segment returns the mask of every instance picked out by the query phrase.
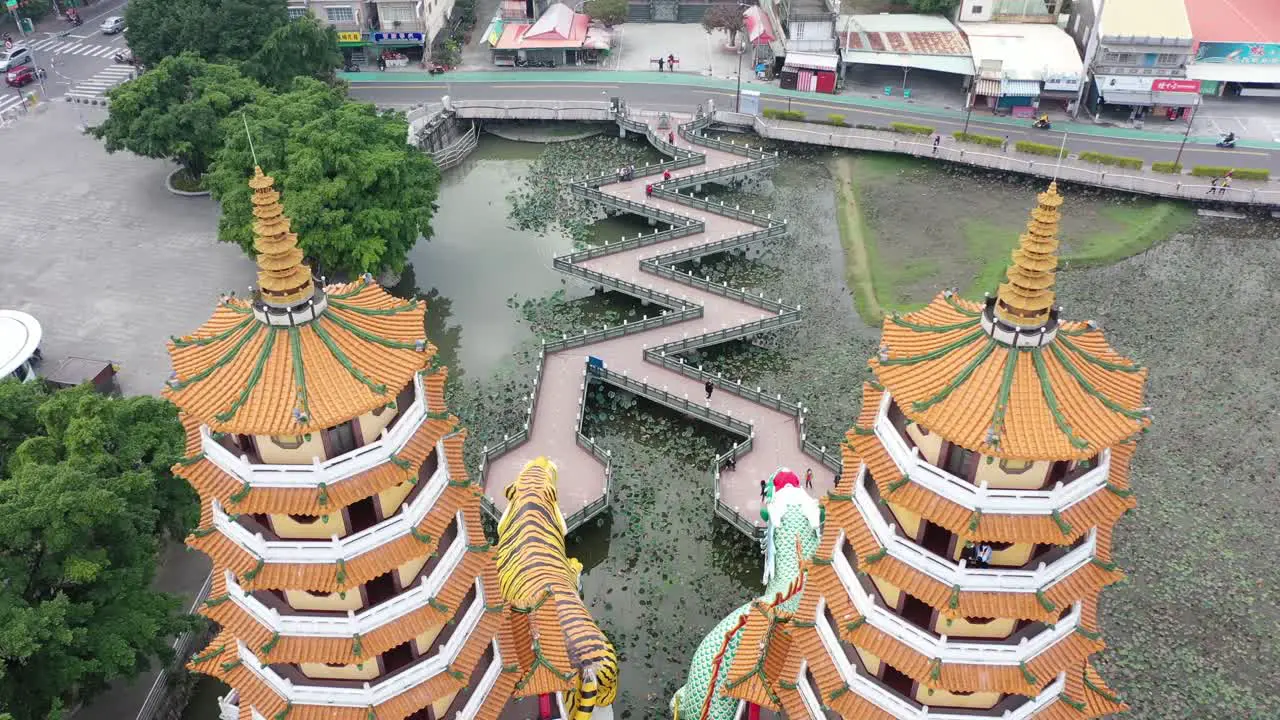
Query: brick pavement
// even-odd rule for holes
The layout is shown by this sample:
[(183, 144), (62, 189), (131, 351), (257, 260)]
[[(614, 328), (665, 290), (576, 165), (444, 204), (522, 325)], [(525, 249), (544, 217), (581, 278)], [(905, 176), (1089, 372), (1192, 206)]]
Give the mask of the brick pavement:
[(165, 345), (169, 336), (189, 332), (208, 318), (221, 292), (247, 288), (255, 279), (253, 264), (237, 247), (216, 242), (217, 206), (209, 197), (178, 197), (166, 191), (163, 181), (174, 165), (125, 153), (107, 154), (99, 141), (76, 132), (81, 118), (90, 123), (101, 121), (105, 112), (53, 102), (40, 114), (33, 114), (0, 131), (0, 155), (6, 164), (6, 195), (0, 213), (0, 306), (32, 313), (43, 325), (44, 371), (52, 371), (68, 354), (111, 360), (120, 365), (119, 384), (126, 394), (157, 394), (170, 371)]
[[(724, 390), (714, 392), (710, 401), (705, 401), (702, 382), (643, 360), (643, 350), (687, 336), (691, 337), (742, 325), (772, 316), (769, 311), (640, 270), (640, 261), (679, 249), (689, 248), (758, 229), (755, 225), (645, 195), (644, 186), (655, 179), (641, 177), (629, 182), (601, 186), (603, 192), (705, 222), (703, 233), (586, 260), (583, 267), (700, 305), (705, 309), (701, 318), (549, 354), (545, 358), (536, 405), (525, 444), (492, 460), (485, 474), (485, 492), (500, 513), (506, 505), (503, 489), (530, 458), (545, 454), (559, 467), (559, 502), (566, 517), (603, 495), (605, 479), (599, 462), (576, 442), (578, 406), (585, 377), (585, 356), (601, 357), (610, 370), (741, 420), (753, 426), (753, 450), (738, 460), (737, 470), (720, 475), (720, 498), (743, 517), (759, 525), (759, 482), (779, 467), (788, 467), (802, 474), (806, 468), (813, 468), (816, 494), (832, 489), (835, 474), (800, 450), (798, 421), (791, 415), (765, 407)], [(741, 156), (692, 144), (677, 135), (676, 145), (705, 155), (705, 164), (673, 173), (676, 178), (747, 162)]]

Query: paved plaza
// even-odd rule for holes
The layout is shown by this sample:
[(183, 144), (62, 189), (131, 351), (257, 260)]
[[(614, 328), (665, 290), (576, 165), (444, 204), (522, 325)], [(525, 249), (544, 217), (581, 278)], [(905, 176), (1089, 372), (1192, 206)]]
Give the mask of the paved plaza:
[(0, 157), (4, 157), (9, 181), (6, 200), (0, 207), (0, 307), (29, 312), (43, 324), (44, 371), (52, 371), (66, 356), (108, 359), (120, 365), (118, 380), (125, 394), (157, 394), (170, 371), (165, 343), (169, 336), (190, 332), (207, 319), (221, 292), (246, 290), (255, 280), (253, 263), (236, 247), (216, 242), (217, 205), (208, 197), (177, 197), (164, 188), (165, 177), (175, 167), (169, 162), (103, 151), (102, 143), (77, 131), (79, 122), (97, 123), (106, 115), (103, 111), (58, 101), (0, 131)]

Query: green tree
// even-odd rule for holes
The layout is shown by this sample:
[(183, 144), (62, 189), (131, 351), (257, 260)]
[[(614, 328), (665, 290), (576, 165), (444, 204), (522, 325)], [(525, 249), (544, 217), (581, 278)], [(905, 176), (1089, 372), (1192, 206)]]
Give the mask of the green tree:
[[(380, 113), (370, 105), (348, 102), (341, 89), (298, 77), (291, 92), (267, 97), (245, 108), (257, 162), (274, 179), (301, 246), (319, 272), (328, 274), (403, 269), (408, 250), (423, 236), (428, 237), (441, 177), (431, 158), (407, 144), (407, 122), (401, 113)], [(222, 206), (218, 238), (238, 245), (252, 254), (252, 218), (248, 179), (256, 162), (238, 117), (227, 120), (226, 139), (205, 182)]]
[(728, 34), (731, 46), (736, 46), (738, 34), (745, 31), (745, 22), (742, 8), (736, 5), (720, 4), (711, 4), (704, 14), (701, 24), (708, 33), (718, 30), (723, 30)]
[(308, 14), (277, 28), (267, 37), (259, 51), (243, 64), (242, 69), (246, 75), (269, 87), (283, 91), (289, 88), (294, 77), (310, 77), (326, 81), (333, 80), (335, 70), (342, 66), (343, 56), (338, 46), (336, 29), (331, 25), (323, 25), (313, 16)]
[(194, 626), (195, 621), (180, 614), (180, 599), (151, 590), (159, 541), (166, 534), (186, 533), (199, 511), (194, 494), (168, 471), (183, 449), (184, 432), (171, 403), (153, 397), (113, 398), (98, 395), (88, 386), (54, 393), (17, 393), (6, 387), (0, 390), (0, 415), (36, 417), (0, 476), (0, 599), (0, 705), (19, 718), (59, 718), (63, 710), (102, 691), (113, 679), (133, 677), (156, 659), (169, 660), (171, 636)]
[(609, 27), (621, 24), (626, 21), (628, 12), (628, 0), (587, 0), (584, 7), (585, 12), (593, 19)]
[(0, 381), (0, 478), (4, 475), (6, 460), (11, 457), (19, 444), (28, 437), (37, 425), (36, 411), (39, 406), (49, 395), (45, 385), (39, 382), (20, 382)]
[(286, 0), (132, 0), (125, 10), (127, 42), (137, 58), (146, 66), (154, 65), (164, 58), (190, 51), (214, 62), (242, 62), (255, 56), (274, 32), (288, 23)]
[(166, 58), (135, 80), (113, 89), (108, 94), (111, 100), (107, 120), (89, 131), (94, 137), (104, 140), (108, 152), (127, 150), (146, 157), (173, 159), (182, 165), (193, 178), (198, 178), (207, 170), (213, 155), (223, 144), (224, 119), (265, 92), (257, 83), (241, 76), (234, 67), (209, 63), (190, 52)]
[(937, 14), (950, 16), (958, 5), (960, 0), (907, 0), (908, 5), (917, 12), (928, 14)]

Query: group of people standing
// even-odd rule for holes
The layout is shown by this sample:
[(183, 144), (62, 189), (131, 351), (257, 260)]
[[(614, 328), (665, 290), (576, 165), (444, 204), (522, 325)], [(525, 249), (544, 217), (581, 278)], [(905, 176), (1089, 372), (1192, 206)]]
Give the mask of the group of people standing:
[(971, 542), (967, 542), (961, 552), (961, 560), (965, 561), (969, 566), (982, 569), (989, 567), (994, 553), (993, 547), (987, 543), (983, 543), (975, 544)]
[(1225, 195), (1226, 190), (1230, 188), (1234, 172), (1234, 169), (1230, 169), (1221, 179), (1216, 177), (1212, 179), (1210, 187), (1206, 194), (1211, 195), (1216, 194), (1220, 196)]

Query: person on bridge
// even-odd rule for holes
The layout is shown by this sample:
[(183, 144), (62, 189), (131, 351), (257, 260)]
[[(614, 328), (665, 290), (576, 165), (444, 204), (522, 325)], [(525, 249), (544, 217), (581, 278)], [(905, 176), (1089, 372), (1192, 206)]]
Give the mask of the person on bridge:
[(936, 156), (940, 142), (941, 138), (940, 134), (936, 134), (933, 140), (933, 147), (932, 154)]
[(714, 389), (714, 385), (711, 381), (707, 381), (704, 386), (707, 401), (709, 402), (711, 398)]
[(658, 65), (659, 72), (663, 72), (664, 68), (665, 58), (659, 57), (657, 61)]
[(668, 137), (668, 141), (671, 145), (675, 146), (675, 138), (674, 131), (669, 131)]
[(653, 184), (646, 184), (645, 191), (646, 197), (651, 197), (653, 194)]
[(672, 176), (672, 173), (668, 170), (664, 170), (663, 174), (663, 178), (664, 182), (670, 180)]
[(806, 470), (805, 481), (805, 489), (813, 489), (813, 472), (811, 467)]

